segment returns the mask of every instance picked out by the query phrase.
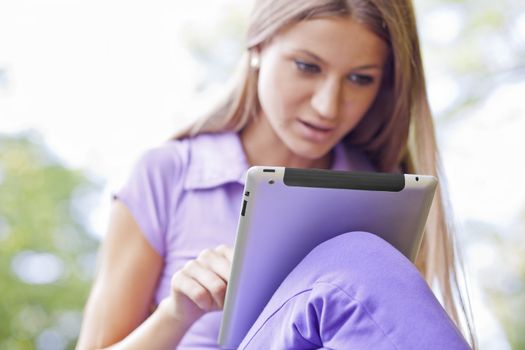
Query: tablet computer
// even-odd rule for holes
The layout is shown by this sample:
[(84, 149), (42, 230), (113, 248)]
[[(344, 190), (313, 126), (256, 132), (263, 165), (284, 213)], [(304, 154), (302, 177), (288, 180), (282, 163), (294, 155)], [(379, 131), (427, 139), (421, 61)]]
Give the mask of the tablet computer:
[(354, 231), (365, 231), (378, 235), (397, 249), (409, 259), (414, 262), (421, 240), (426, 220), (438, 181), (434, 176), (404, 174), (349, 172), (328, 170), (257, 166), (248, 169), (234, 249), (234, 254), (230, 278), (227, 288), (219, 336), (219, 344), (224, 348), (237, 348), (282, 281), (311, 250), (321, 243), (343, 233)]

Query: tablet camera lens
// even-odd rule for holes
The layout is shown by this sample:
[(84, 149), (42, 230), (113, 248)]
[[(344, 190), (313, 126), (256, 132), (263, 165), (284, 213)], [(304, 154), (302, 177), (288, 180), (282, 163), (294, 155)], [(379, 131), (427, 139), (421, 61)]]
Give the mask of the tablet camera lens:
[(417, 180), (415, 181), (419, 181), (419, 177), (414, 178)]

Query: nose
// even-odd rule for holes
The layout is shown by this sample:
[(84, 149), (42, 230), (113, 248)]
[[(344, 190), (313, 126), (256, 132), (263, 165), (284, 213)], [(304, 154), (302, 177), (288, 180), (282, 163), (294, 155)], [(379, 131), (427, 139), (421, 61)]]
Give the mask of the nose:
[(339, 79), (326, 79), (321, 82), (316, 88), (312, 97), (311, 102), (312, 106), (316, 111), (320, 117), (327, 119), (334, 119), (338, 116), (341, 94), (341, 85)]

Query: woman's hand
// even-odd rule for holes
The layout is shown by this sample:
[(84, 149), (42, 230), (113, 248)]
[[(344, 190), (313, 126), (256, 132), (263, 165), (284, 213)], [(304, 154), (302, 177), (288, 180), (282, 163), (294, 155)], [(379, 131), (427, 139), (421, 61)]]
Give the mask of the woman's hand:
[(161, 306), (165, 308), (174, 318), (186, 324), (190, 325), (207, 312), (219, 310), (223, 308), (227, 284), (229, 280), (233, 254), (233, 249), (225, 245), (221, 245), (213, 249), (208, 249), (204, 250), (198, 255), (197, 259), (189, 261), (184, 267), (173, 275), (171, 282), (171, 294), (169, 298), (164, 299)]

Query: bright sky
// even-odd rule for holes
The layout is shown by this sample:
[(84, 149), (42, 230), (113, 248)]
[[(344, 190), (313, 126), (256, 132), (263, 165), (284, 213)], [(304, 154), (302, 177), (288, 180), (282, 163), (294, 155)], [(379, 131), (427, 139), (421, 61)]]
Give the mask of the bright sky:
[(193, 94), (200, 67), (193, 61), (177, 37), (178, 30), (189, 23), (207, 25), (205, 20), (221, 9), (227, 1), (194, 1), (190, 2), (156, 1), (45, 1), (24, 0), (18, 1), (0, 2), (0, 69), (7, 70), (7, 90), (0, 90), (0, 132), (15, 132), (28, 129), (37, 129), (53, 150), (72, 166), (86, 168), (103, 177), (118, 177), (141, 151), (167, 138), (190, 112), (191, 104), (196, 105)]
[[(123, 181), (132, 163), (141, 152), (167, 138), (199, 102), (193, 93), (201, 67), (189, 56), (176, 33), (189, 24), (201, 28), (213, 28), (211, 19), (229, 3), (246, 6), (241, 0), (198, 0), (187, 2), (161, 0), (149, 1), (97, 0), (88, 1), (72, 0), (22, 0), (12, 1), (0, 0), (0, 69), (7, 73), (7, 88), (0, 83), (0, 133), (14, 133), (29, 129), (37, 130), (52, 150), (70, 166), (84, 168), (106, 183), (103, 200), (92, 216), (93, 229), (103, 235), (107, 218), (109, 191)], [(517, 82), (496, 88), (488, 99), (468, 116), (439, 130), (453, 205), (460, 221), (480, 220), (503, 228), (509, 226), (519, 213), (525, 212), (525, 186), (521, 185), (525, 175), (525, 163), (520, 151), (525, 149), (525, 104), (521, 103), (525, 94), (525, 82)], [(435, 84), (430, 83), (431, 101), (436, 109), (440, 109), (450, 95), (451, 84), (437, 79)]]

